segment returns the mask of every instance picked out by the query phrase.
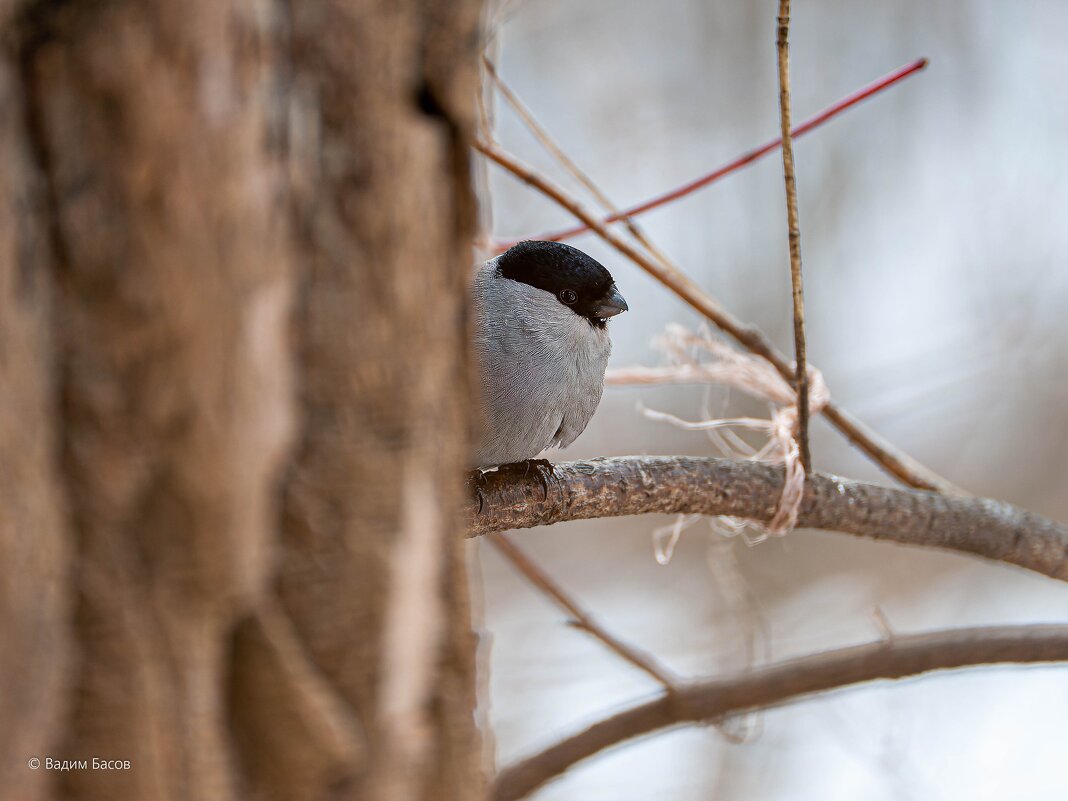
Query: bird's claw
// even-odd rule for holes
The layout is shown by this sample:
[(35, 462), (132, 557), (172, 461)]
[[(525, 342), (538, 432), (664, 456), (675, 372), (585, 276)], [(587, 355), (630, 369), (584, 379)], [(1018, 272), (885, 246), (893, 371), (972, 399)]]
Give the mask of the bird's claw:
[(476, 495), (478, 502), (477, 515), (483, 512), (485, 500), (483, 490), (487, 483), (486, 474), (481, 470), (476, 469), (471, 475), (470, 480), (470, 484)]
[(524, 475), (528, 475), (532, 468), (536, 471), (543, 491), (543, 500), (547, 500), (550, 480), (555, 479), (554, 467), (552, 463), (544, 459), (532, 459), (526, 461)]
[[(551, 481), (556, 479), (553, 464), (546, 459), (531, 459), (525, 461), (501, 465), (495, 468), (496, 472), (510, 473), (516, 476), (528, 477), (533, 469), (536, 473), (543, 492), (543, 500), (547, 500)], [(478, 514), (482, 513), (485, 503), (485, 496), (483, 491), (488, 484), (487, 473), (476, 469), (470, 476), (469, 483), (478, 500)]]

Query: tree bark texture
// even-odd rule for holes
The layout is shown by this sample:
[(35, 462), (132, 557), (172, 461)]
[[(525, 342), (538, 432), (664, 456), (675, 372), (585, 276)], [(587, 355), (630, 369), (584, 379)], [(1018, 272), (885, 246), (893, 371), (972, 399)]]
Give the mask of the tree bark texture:
[[(0, 799), (472, 799), (482, 794), (474, 718), (474, 646), (460, 561), (461, 474), (467, 454), (469, 392), (464, 301), (474, 215), (465, 153), (472, 124), (478, 3), (284, 2), (273, 0), (84, 0), (6, 4), (0, 87), (0, 572), (0, 719)], [(130, 769), (29, 770), (31, 758), (128, 760)]]
[[(643, 514), (685, 514), (726, 515), (763, 522), (772, 520), (782, 496), (783, 468), (747, 460), (678, 456), (634, 456), (605, 458), (553, 464), (551, 470), (534, 471), (510, 465), (472, 480), (467, 510), (470, 537), (573, 520)], [(968, 553), (1022, 567), (1068, 582), (1068, 526), (996, 500), (888, 487), (817, 473), (808, 475), (797, 522), (800, 527), (838, 531), (858, 536)]]
[(34, 164), (28, 132), (21, 117), (22, 89), (17, 60), (9, 57), (0, 59), (0, 577), (0, 755), (0, 798), (37, 799), (45, 797), (48, 778), (42, 771), (29, 771), (26, 760), (49, 750), (68, 707), (72, 633), (68, 618), (72, 593), (66, 577), (73, 547), (65, 525), (64, 494), (56, 452), (62, 424), (58, 414), (53, 298), (54, 292), (49, 272), (44, 184)]

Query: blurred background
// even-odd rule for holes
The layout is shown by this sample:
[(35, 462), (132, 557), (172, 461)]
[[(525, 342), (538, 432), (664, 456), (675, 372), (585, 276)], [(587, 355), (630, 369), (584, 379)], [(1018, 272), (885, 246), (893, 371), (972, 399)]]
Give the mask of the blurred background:
[[(930, 57), (929, 68), (795, 143), (811, 360), (821, 368), (836, 399), (895, 444), (970, 492), (1004, 499), (1063, 521), (1068, 517), (1068, 109), (1066, 98), (1068, 4), (1054, 1), (808, 1), (793, 8), (791, 60), (795, 122), (916, 57)], [(702, 521), (687, 530), (667, 566), (654, 560), (651, 532), (671, 519), (633, 518), (563, 524), (514, 536), (609, 628), (688, 676), (716, 675), (765, 661), (878, 638), (877, 609), (901, 633), (964, 625), (1063, 621), (1068, 615), (1068, 588), (1039, 576), (967, 558), (804, 531), (753, 546), (715, 534)], [(538, 794), (545, 801), (748, 799), (1064, 799), (1068, 786), (1068, 673), (1054, 668), (977, 669), (851, 689), (728, 724), (728, 732), (690, 727), (628, 744), (579, 766)], [(778, 134), (774, 3), (724, 0), (518, 0), (497, 5), (492, 48), (501, 74), (564, 148), (620, 205), (630, 205), (699, 175)], [(655, 684), (564, 622), (564, 614), (525, 583), (485, 542), (469, 546), (481, 587), (480, 612), (488, 671), (486, 714), (497, 732), (492, 757), (503, 765), (658, 689)], [(792, 348), (781, 157), (777, 152), (717, 184), (640, 219), (654, 241), (739, 317), (757, 324), (786, 351)], [(574, 445), (550, 459), (626, 454), (714, 454), (706, 438), (643, 419), (637, 402), (691, 419), (700, 417), (700, 387), (608, 389), (594, 421)], [(610, 268), (632, 311), (612, 323), (613, 366), (661, 363), (650, 342), (669, 322), (698, 323), (686, 306), (593, 236), (571, 240)], [(487, 168), (483, 199), (494, 237), (512, 239), (572, 225), (570, 216), (496, 168)], [(858, 478), (888, 481), (821, 420), (812, 433), (816, 468)], [(500, 99), (494, 110), (498, 140), (525, 161), (581, 194)]]

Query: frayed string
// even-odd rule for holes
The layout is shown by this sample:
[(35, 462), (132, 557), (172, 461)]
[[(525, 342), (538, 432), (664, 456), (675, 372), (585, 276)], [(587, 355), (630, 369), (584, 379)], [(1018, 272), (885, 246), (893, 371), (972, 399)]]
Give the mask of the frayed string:
[[(606, 375), (605, 384), (619, 386), (681, 384), (716, 384), (728, 386), (770, 403), (774, 407), (769, 419), (746, 417), (688, 421), (667, 413), (640, 407), (646, 417), (692, 431), (712, 431), (738, 428), (758, 432), (767, 438), (766, 444), (754, 452), (741, 454), (742, 458), (774, 464), (784, 464), (785, 473), (784, 486), (774, 515), (768, 523), (722, 517), (721, 533), (738, 533), (748, 526), (757, 529), (758, 537), (746, 537), (747, 542), (761, 541), (768, 536), (784, 536), (795, 528), (803, 496), (805, 474), (797, 439), (798, 410), (796, 392), (769, 361), (759, 356), (742, 353), (717, 340), (706, 330), (695, 333), (677, 324), (670, 324), (654, 344), (667, 355), (670, 364), (660, 367), (633, 367), (610, 370)], [(682, 531), (693, 522), (692, 516), (680, 516), (676, 523), (658, 530), (658, 542), (671, 544), (666, 548), (658, 548), (658, 561), (667, 562)], [(821, 372), (809, 366), (810, 408), (813, 416), (820, 414), (831, 398)]]

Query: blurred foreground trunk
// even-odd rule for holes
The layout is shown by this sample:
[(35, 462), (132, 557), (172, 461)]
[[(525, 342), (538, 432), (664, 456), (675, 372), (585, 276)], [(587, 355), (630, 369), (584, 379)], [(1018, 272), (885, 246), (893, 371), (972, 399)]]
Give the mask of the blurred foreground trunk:
[(466, 157), (475, 79), (478, 3), (271, 2), (254, 0), (85, 0), (1, 5), (0, 108), (0, 799), (477, 799), (482, 793), (474, 717), (474, 663), (457, 521), (468, 435), (464, 292), (474, 214)]

